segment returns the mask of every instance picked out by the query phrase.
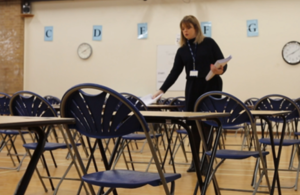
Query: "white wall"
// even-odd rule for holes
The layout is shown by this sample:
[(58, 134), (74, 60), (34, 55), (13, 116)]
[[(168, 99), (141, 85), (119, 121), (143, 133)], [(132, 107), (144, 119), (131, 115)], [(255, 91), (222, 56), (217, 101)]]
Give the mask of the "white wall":
[[(145, 2), (141, 0), (130, 0), (90, 1), (37, 2), (32, 4), (32, 10), (34, 17), (25, 19), (25, 40), (24, 89), (33, 91), (42, 95), (52, 94), (61, 97), (66, 90), (79, 83), (91, 82), (105, 85), (121, 92), (129, 92), (139, 96), (156, 92), (156, 53), (157, 45), (175, 44), (175, 39), (179, 31), (179, 23), (183, 16), (191, 14), (196, 16), (201, 21), (212, 21), (212, 37), (217, 41), (225, 57), (232, 54), (233, 58), (229, 65), (227, 72), (223, 75), (224, 91), (228, 92), (243, 100), (249, 97), (261, 97), (266, 94), (277, 93), (294, 98), (300, 97), (300, 66), (291, 66), (285, 63), (281, 56), (282, 47), (289, 41), (299, 40), (300, 32), (299, 13), (300, 1), (296, 0), (191, 0), (189, 4), (187, 0), (149, 0)], [(93, 48), (93, 55), (87, 60), (81, 60), (76, 53), (78, 45), (83, 42), (89, 42)], [(259, 36), (248, 38), (246, 31), (246, 22), (250, 19), (258, 19), (259, 29)], [(137, 23), (148, 23), (149, 36), (146, 40), (137, 40)], [(103, 25), (103, 41), (92, 41), (92, 25)], [(50, 42), (44, 42), (44, 26), (54, 26), (54, 40)], [(164, 96), (172, 96), (183, 95), (183, 91), (169, 92)]]

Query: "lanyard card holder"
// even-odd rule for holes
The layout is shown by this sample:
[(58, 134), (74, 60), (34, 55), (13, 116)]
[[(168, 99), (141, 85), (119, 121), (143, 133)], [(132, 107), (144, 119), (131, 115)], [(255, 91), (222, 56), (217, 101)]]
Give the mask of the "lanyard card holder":
[(198, 77), (198, 70), (191, 70), (190, 73), (190, 77)]

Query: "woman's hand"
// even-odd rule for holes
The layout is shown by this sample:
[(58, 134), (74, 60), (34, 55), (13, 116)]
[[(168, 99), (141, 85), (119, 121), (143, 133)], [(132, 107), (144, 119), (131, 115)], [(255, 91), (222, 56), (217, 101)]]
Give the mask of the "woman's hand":
[(152, 97), (152, 99), (153, 99), (160, 95), (164, 93), (162, 90), (158, 90)]
[(212, 63), (210, 66), (211, 71), (215, 74), (219, 75), (223, 74), (224, 70), (223, 71), (223, 66), (221, 66), (218, 68), (216, 68)]

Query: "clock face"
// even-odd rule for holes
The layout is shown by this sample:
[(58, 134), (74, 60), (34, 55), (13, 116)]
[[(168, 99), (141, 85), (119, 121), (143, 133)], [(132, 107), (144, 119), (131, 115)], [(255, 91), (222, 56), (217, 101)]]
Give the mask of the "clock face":
[(283, 59), (289, 64), (294, 65), (300, 63), (300, 43), (296, 41), (293, 41), (289, 42), (283, 47), (282, 54)]
[(91, 56), (92, 52), (92, 48), (90, 44), (86, 43), (81, 43), (83, 44), (80, 44), (77, 50), (78, 56), (83, 59), (87, 59)]

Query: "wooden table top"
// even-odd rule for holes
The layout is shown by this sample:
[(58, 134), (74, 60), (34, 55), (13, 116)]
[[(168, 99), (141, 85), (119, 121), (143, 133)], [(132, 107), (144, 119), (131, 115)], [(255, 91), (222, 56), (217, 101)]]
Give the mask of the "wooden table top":
[(0, 116), (0, 128), (17, 128), (26, 127), (39, 126), (55, 124), (71, 124), (75, 123), (75, 119), (73, 118), (68, 118), (48, 117), (40, 117), (20, 116)]
[(292, 111), (286, 110), (286, 111), (270, 110), (250, 110), (251, 114), (255, 116), (278, 116), (288, 114)]
[(140, 111), (141, 114), (146, 118), (156, 118), (175, 119), (181, 119), (192, 120), (214, 118), (226, 117), (230, 116), (230, 113), (217, 113), (199, 112), (171, 112), (153, 111)]

